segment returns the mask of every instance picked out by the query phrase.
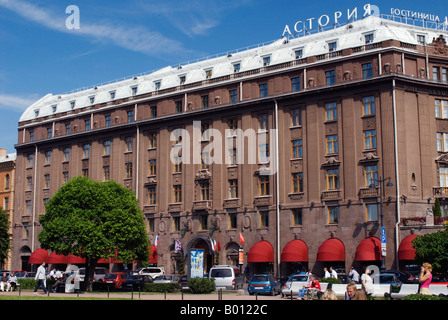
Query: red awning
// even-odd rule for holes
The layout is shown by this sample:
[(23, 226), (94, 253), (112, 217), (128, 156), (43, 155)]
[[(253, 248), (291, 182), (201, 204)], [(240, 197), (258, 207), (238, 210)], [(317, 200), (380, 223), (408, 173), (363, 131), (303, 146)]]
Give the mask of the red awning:
[(47, 262), (48, 256), (49, 256), (48, 251), (40, 248), (38, 249), (36, 249), (31, 255), (28, 262), (30, 264), (40, 264), (43, 262)]
[(253, 245), (249, 251), (247, 259), (247, 262), (274, 262), (274, 253), (272, 245), (267, 241), (262, 240), (258, 242)]
[(334, 238), (326, 240), (322, 243), (318, 250), (317, 257), (317, 261), (345, 261), (345, 249), (344, 244), (338, 239)]
[(377, 238), (373, 237), (369, 237), (361, 241), (357, 248), (355, 255), (355, 261), (377, 261), (382, 259), (381, 254), (381, 241)]
[(415, 260), (415, 254), (416, 250), (412, 246), (412, 242), (414, 238), (415, 240), (416, 235), (411, 234), (411, 235), (406, 236), (401, 242), (399, 246), (398, 253), (398, 259), (401, 260)]
[(51, 264), (67, 264), (68, 257), (63, 255), (56, 254), (55, 252), (51, 252), (48, 257), (46, 261), (46, 263)]
[(301, 240), (293, 240), (289, 242), (288, 242), (284, 248), (283, 249), (281, 256), (281, 262), (308, 262), (308, 249), (305, 243)]
[(70, 264), (84, 264), (86, 263), (86, 259), (84, 258), (78, 257), (72, 254), (69, 254), (68, 258), (67, 256), (67, 263)]

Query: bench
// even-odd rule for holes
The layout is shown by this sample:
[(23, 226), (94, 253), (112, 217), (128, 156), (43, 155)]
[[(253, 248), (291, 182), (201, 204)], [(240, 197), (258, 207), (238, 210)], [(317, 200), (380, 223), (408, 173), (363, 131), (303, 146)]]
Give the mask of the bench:
[(433, 295), (439, 296), (439, 294), (441, 294), (448, 295), (448, 289), (446, 284), (431, 284), (429, 287), (430, 294)]
[[(344, 297), (345, 299), (347, 284), (332, 284), (331, 288), (335, 293), (337, 297)], [(361, 289), (361, 286), (363, 285), (357, 284), (356, 285), (357, 289)]]
[(390, 295), (391, 291), (391, 285), (389, 284), (373, 284), (373, 292), (371, 295), (371, 296), (376, 297), (384, 297)]
[(400, 292), (394, 293), (391, 292), (390, 295), (391, 299), (400, 299), (408, 295), (418, 293), (419, 285), (417, 284), (402, 284), (399, 291)]

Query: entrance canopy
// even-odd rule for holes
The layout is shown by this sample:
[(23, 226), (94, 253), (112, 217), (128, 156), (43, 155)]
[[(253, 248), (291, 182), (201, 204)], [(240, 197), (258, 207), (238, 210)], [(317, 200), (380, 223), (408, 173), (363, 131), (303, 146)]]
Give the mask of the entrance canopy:
[(317, 257), (317, 261), (345, 261), (345, 249), (344, 245), (340, 240), (335, 238), (332, 238), (327, 240), (322, 243), (318, 250)]
[(412, 246), (412, 240), (415, 239), (416, 235), (411, 234), (411, 235), (406, 236), (401, 242), (399, 246), (398, 253), (398, 259), (401, 260), (415, 260), (415, 254), (416, 250)]
[(281, 262), (308, 262), (308, 249), (305, 243), (301, 240), (293, 240), (289, 242), (288, 242), (284, 248), (281, 255)]
[(381, 254), (381, 241), (377, 238), (373, 237), (369, 237), (361, 241), (357, 248), (355, 255), (355, 260), (358, 261), (377, 261), (382, 259)]
[(43, 262), (47, 262), (49, 255), (48, 251), (44, 249), (39, 248), (32, 252), (30, 257), (29, 260), (29, 264), (40, 264)]
[(262, 240), (258, 242), (253, 245), (249, 251), (247, 259), (247, 262), (274, 262), (274, 253), (272, 245), (267, 241)]

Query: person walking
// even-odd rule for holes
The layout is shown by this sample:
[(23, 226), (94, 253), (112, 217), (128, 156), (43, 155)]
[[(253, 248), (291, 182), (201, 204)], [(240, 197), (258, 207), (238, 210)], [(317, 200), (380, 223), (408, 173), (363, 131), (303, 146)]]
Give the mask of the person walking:
[(373, 280), (370, 275), (370, 269), (367, 267), (364, 274), (361, 277), (362, 284), (362, 288), (367, 296), (373, 293)]
[(42, 286), (42, 290), (43, 288), (45, 294), (47, 294), (47, 290), (45, 282), (46, 278), (46, 275), (45, 262), (42, 262), (42, 263), (37, 270), (35, 277), (35, 280), (39, 280), (38, 281), (34, 290), (34, 294), (36, 295), (37, 294), (37, 290)]
[(424, 263), (422, 267), (421, 266), (421, 270), (419, 278), (420, 289), (420, 293), (424, 295), (430, 295), (429, 286), (432, 280), (432, 265), (429, 263)]
[(328, 271), (327, 267), (324, 267), (323, 271), (324, 269), (324, 278), (330, 278), (331, 276), (329, 272)]
[(352, 281), (356, 283), (360, 283), (359, 282), (360, 277), (359, 274), (356, 269), (352, 266), (350, 269), (348, 276), (349, 276), (350, 281)]
[(333, 278), (338, 279), (338, 277), (337, 272), (332, 268), (334, 267), (330, 267), (330, 271), (332, 279)]

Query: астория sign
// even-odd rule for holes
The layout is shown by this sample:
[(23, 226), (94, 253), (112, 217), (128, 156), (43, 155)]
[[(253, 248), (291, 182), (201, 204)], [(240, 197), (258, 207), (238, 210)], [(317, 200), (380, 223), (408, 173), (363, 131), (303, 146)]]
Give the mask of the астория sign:
[(379, 16), (379, 9), (376, 5), (366, 4), (361, 9), (357, 7), (351, 9), (347, 9), (347, 14), (345, 18), (342, 11), (337, 11), (330, 15), (325, 14), (320, 16), (319, 18), (309, 18), (305, 20), (301, 20), (296, 22), (292, 27), (292, 28), (288, 25), (286, 25), (283, 32), (282, 37), (287, 36), (293, 36), (293, 33), (300, 33), (305, 31), (310, 32), (314, 29), (319, 28), (323, 28), (329, 26), (331, 21), (335, 25), (339, 23), (339, 19), (346, 18), (346, 21), (354, 20), (358, 19), (358, 9), (360, 15), (361, 13), (363, 18), (372, 15)]

